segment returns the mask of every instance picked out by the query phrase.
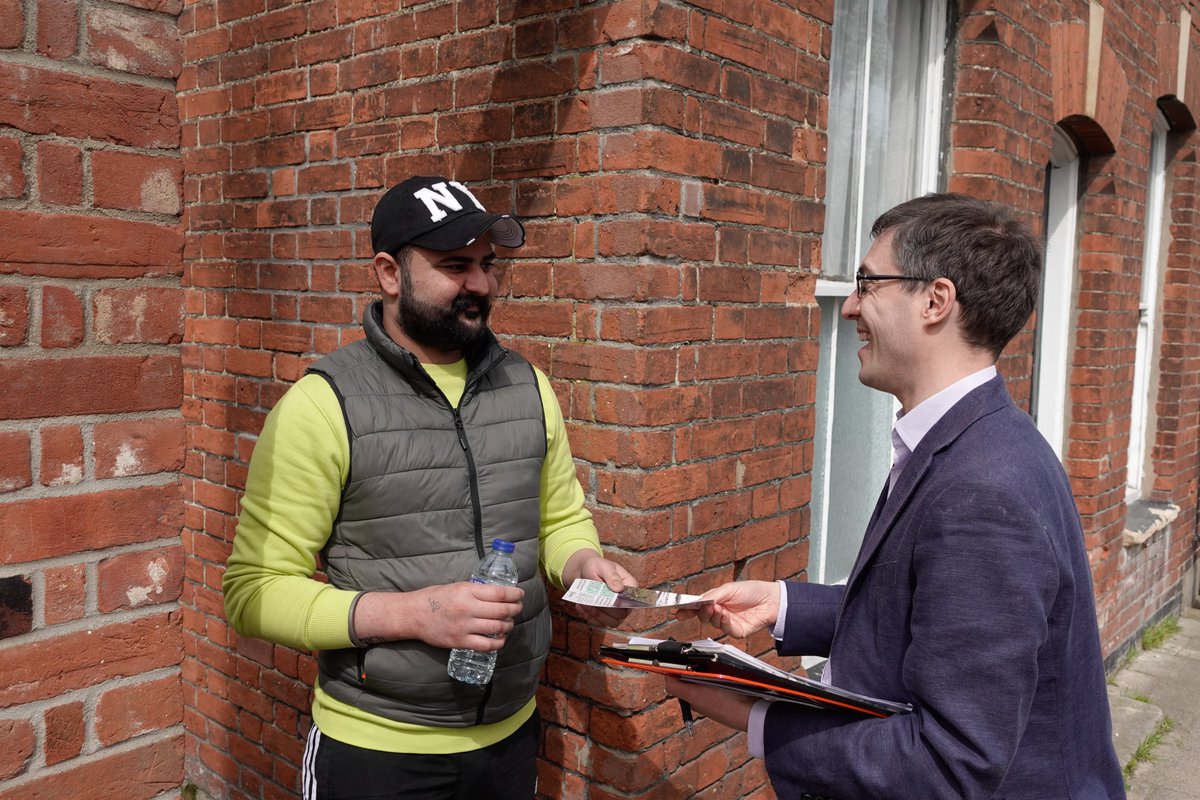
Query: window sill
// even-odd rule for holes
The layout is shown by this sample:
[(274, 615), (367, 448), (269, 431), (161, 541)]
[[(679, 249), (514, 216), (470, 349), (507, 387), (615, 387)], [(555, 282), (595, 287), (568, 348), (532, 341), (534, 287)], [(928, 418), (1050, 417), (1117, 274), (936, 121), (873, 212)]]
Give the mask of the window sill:
[(1168, 502), (1153, 502), (1139, 499), (1128, 503), (1122, 544), (1126, 548), (1144, 546), (1153, 536), (1168, 526), (1178, 517), (1180, 510), (1178, 506)]

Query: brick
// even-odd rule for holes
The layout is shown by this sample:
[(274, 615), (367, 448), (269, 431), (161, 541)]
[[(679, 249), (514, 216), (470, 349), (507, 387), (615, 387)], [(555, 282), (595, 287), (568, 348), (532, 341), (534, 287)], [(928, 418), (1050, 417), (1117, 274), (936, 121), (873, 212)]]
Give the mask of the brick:
[(180, 227), (132, 220), (0, 210), (0, 230), (19, 231), (22, 235), (0, 237), (0, 261), (34, 273), (53, 267), (71, 266), (73, 277), (128, 277), (153, 274), (179, 274), (183, 241)]
[(24, 154), (21, 142), (17, 139), (9, 137), (0, 137), (0, 198), (16, 198), (23, 197), (26, 191), (26, 181), (23, 163)]
[(808, 309), (796, 307), (775, 308), (771, 307), (720, 307), (716, 309), (715, 336), (719, 339), (786, 339), (791, 337), (795, 331), (804, 329), (803, 325), (809, 313)]
[(720, 63), (707, 54), (687, 52), (663, 43), (642, 43), (634, 47), (632, 54), (638, 61), (638, 70), (644, 78), (657, 79), (707, 95), (716, 96), (719, 92), (721, 76)]
[(577, 78), (574, 58), (561, 57), (554, 60), (526, 62), (499, 72), (495, 77), (492, 88), (492, 102), (501, 103), (530, 98), (561, 95), (577, 87)]
[(427, 114), (453, 107), (452, 89), (449, 82), (422, 83), (412, 86), (389, 88), (382, 91), (380, 101), (383, 105), (385, 115), (389, 118)]
[(82, 154), (78, 147), (44, 141), (38, 143), (37, 151), (38, 177), (38, 191), (43, 203), (77, 206), (82, 203), (83, 179)]
[(179, 97), (180, 107), (180, 115), (185, 119), (192, 120), (197, 118), (222, 114), (229, 111), (232, 106), (228, 90), (221, 89), (196, 92)]
[(563, 379), (584, 379), (592, 381), (638, 384), (664, 384), (674, 379), (676, 361), (674, 353), (619, 345), (601, 347), (581, 344), (563, 344), (555, 348), (551, 372), (557, 377)]
[(64, 286), (47, 285), (42, 288), (42, 320), (41, 343), (44, 348), (74, 348), (81, 344), (84, 338), (84, 317), (82, 301), (77, 293)]
[(262, 325), (262, 346), (268, 349), (286, 352), (301, 353), (312, 351), (312, 330), (307, 326), (269, 322)]
[(48, 708), (44, 713), (45, 729), (45, 744), (44, 748), (46, 765), (50, 766), (75, 758), (82, 752), (86, 731), (83, 713), (83, 704), (79, 702), (72, 702)]
[(754, 303), (760, 299), (763, 272), (757, 269), (751, 269), (715, 266), (704, 269), (700, 276), (699, 287), (701, 299), (710, 302)]
[(96, 151), (92, 158), (92, 167), (95, 203), (97, 207), (175, 215), (180, 214), (182, 201), (182, 166), (179, 159), (113, 151)]
[(597, 422), (639, 426), (682, 425), (708, 417), (711, 412), (711, 388), (700, 386), (654, 388), (645, 389), (633, 386), (616, 386), (595, 388), (595, 417)]
[(270, 10), (256, 21), (255, 30), (256, 41), (274, 41), (293, 38), (306, 32), (306, 9), (293, 7), (276, 10)]
[(182, 339), (184, 310), (182, 289), (174, 288), (137, 287), (133, 288), (105, 288), (95, 293), (93, 303), (94, 332), (97, 340), (106, 344), (137, 343), (178, 344)]
[(338, 90), (343, 91), (350, 91), (391, 82), (395, 77), (398, 66), (399, 54), (395, 51), (384, 51), (368, 53), (343, 60), (338, 66)]
[(0, 347), (15, 347), (25, 344), (28, 336), (29, 308), (29, 294), (27, 289), (21, 286), (1, 285), (0, 290)]
[[(641, 509), (650, 509), (664, 506), (674, 502), (693, 500), (721, 489), (713, 483), (718, 476), (710, 473), (712, 465), (707, 463), (672, 467), (668, 470), (643, 473), (615, 473), (601, 479), (601, 485), (596, 494), (597, 500), (622, 507)], [(676, 573), (677, 575), (690, 574), (685, 571)]]
[[(662, 774), (661, 767), (655, 765), (658, 760), (644, 756), (631, 763), (624, 751), (617, 751), (595, 745), (592, 749), (591, 768), (591, 777), (607, 787), (611, 787), (621, 794), (616, 796), (644, 796), (651, 786), (661, 780)], [(691, 786), (691, 780), (674, 775), (673, 782), (678, 781), (683, 785)]]
[(472, 143), (502, 141), (512, 138), (513, 130), (513, 114), (509, 108), (490, 108), (446, 114), (438, 118), (436, 137), (439, 146), (447, 147)]
[(5, 648), (6, 668), (0, 679), (0, 700), (7, 706), (52, 698), (67, 692), (99, 685), (115, 678), (177, 666), (182, 658), (182, 640), (176, 616), (164, 613), (135, 619), (129, 622), (98, 626), (64, 635)]
[(571, 427), (570, 432), (571, 449), (576, 457), (598, 463), (609, 461), (618, 466), (660, 467), (670, 463), (672, 440), (670, 433), (665, 431), (634, 431)]
[(294, 129), (298, 131), (311, 131), (329, 129), (340, 129), (351, 122), (351, 110), (349, 98), (341, 97), (318, 99), (298, 104), (294, 107), (296, 118)]
[(0, 719), (0, 740), (6, 744), (0, 751), (0, 782), (16, 777), (24, 772), (34, 752), (36, 741), (32, 722), (27, 719)]
[(318, 297), (304, 296), (300, 298), (299, 311), (299, 319), (306, 322), (313, 322), (325, 324), (349, 325), (356, 323), (356, 317), (352, 301), (348, 298), (329, 297), (325, 296)]
[(179, 675), (173, 675), (166, 678), (118, 687), (105, 693), (97, 702), (95, 723), (97, 737), (103, 745), (109, 746), (145, 733), (170, 727), (181, 723), (183, 715), (182, 696)]
[(572, 329), (572, 309), (568, 304), (560, 303), (534, 302), (523, 303), (509, 302), (499, 308), (493, 319), (493, 330), (499, 333), (510, 333), (524, 335), (553, 336), (569, 336)]
[(81, 563), (58, 567), (48, 567), (43, 570), (44, 597), (43, 604), (43, 614), (45, 625), (51, 626), (83, 618), (86, 610), (87, 594), (87, 567)]
[(169, 89), (122, 82), (92, 75), (55, 71), (21, 64), (0, 70), (0, 95), (11, 99), (0, 106), (0, 123), (33, 134), (53, 134), (70, 138), (80, 138), (131, 146), (165, 148), (178, 146), (178, 120), (174, 95)]
[(173, 601), (179, 598), (183, 583), (183, 553), (180, 546), (123, 554), (101, 561), (98, 566), (98, 609), (105, 614), (121, 608), (133, 608)]
[(68, 797), (105, 797), (126, 800), (149, 800), (167, 791), (177, 791), (183, 782), (184, 740), (183, 734), (166, 739), (152, 741), (144, 745), (92, 760), (73, 768), (46, 774), (39, 774), (35, 779), (0, 787), (0, 800), (55, 800)]
[(167, 355), (113, 356), (87, 358), (36, 359), (17, 362), (9, 360), (0, 363), (0, 384), (9, 388), (0, 398), (0, 419), (19, 419), (76, 414), (113, 413), (178, 408), (182, 390), (182, 366), (177, 358)]
[(42, 428), (40, 432), (41, 446), (40, 479), (42, 484), (48, 486), (60, 486), (80, 483), (84, 478), (84, 458), (82, 433), (78, 425), (62, 425)]
[(185, 432), (182, 417), (164, 419), (128, 420), (98, 424), (94, 431), (94, 454), (96, 478), (106, 478), (145, 475), (175, 471), (183, 467)]
[(503, 60), (511, 49), (510, 34), (506, 27), (444, 38), (438, 45), (438, 63), (440, 68), (449, 71), (495, 64)]
[(297, 190), (304, 194), (341, 191), (351, 188), (352, 183), (350, 165), (346, 164), (322, 165), (297, 170)]
[(72, 555), (92, 550), (169, 538), (179, 534), (183, 510), (178, 484), (129, 489), (114, 489), (99, 493), (43, 498), (0, 504), (0, 558), (5, 563), (19, 563)]
[(37, 50), (40, 54), (56, 60), (65, 60), (76, 54), (78, 43), (78, 26), (79, 4), (73, 0), (37, 0)]
[[(0, 18), (7, 22), (0, 30), (0, 48), (7, 49), (21, 48), (24, 38), (25, 25), (24, 16), (24, 10), (22, 0), (0, 0)], [(4, 778), (0, 774), (0, 779)]]
[(141, 75), (162, 78), (174, 78), (179, 75), (183, 51), (176, 19), (166, 16), (150, 15), (119, 7), (89, 8), (84, 12), (89, 58), (93, 64), (109, 69)]
[(254, 95), (256, 103), (266, 106), (303, 99), (307, 96), (307, 82), (305, 73), (298, 71), (283, 73), (274, 73), (259, 77), (255, 82)]
[(599, 254), (606, 256), (620, 257), (651, 256), (706, 261), (711, 260), (715, 252), (715, 227), (707, 224), (697, 223), (684, 223), (656, 220), (610, 220), (599, 225)]
[(0, 494), (15, 491), (32, 485), (31, 446), (29, 433), (25, 431), (0, 431)]
[(788, 520), (785, 516), (746, 524), (738, 528), (736, 535), (736, 549), (734, 555), (736, 559), (744, 559), (785, 546), (789, 542), (788, 527)]
[(601, 322), (601, 338), (610, 341), (625, 341), (641, 344), (660, 344), (698, 340), (706, 341), (711, 338), (713, 330), (713, 318), (711, 306), (637, 308), (633, 309), (616, 309), (603, 315)]

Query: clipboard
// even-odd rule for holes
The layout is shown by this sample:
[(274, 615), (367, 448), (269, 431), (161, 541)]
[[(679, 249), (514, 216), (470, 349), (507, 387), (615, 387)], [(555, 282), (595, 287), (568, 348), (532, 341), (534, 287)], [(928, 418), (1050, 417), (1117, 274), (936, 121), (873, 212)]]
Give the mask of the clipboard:
[(866, 696), (783, 671), (734, 647), (709, 640), (682, 642), (671, 640), (635, 639), (628, 642), (600, 646), (600, 660), (607, 665), (678, 677), (682, 680), (749, 694), (765, 699), (789, 702), (819, 709), (837, 709), (872, 717), (881, 718), (912, 711), (911, 705)]

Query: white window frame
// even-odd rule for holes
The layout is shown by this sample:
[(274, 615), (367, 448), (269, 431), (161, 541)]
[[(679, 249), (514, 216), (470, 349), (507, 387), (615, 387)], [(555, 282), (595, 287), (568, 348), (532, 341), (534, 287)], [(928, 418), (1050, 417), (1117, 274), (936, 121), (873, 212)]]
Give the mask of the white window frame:
[(1146, 211), (1146, 229), (1143, 251), (1143, 263), (1132, 388), (1127, 466), (1127, 502), (1138, 500), (1146, 494), (1147, 458), (1153, 427), (1150, 423), (1151, 414), (1152, 378), (1155, 373), (1155, 360), (1158, 320), (1166, 181), (1166, 148), (1169, 125), (1161, 111), (1156, 111), (1151, 138)]
[[(836, 491), (852, 494), (836, 505), (861, 514), (861, 520), (837, 520), (845, 526), (838, 536), (854, 536), (855, 551), (890, 465), (890, 425), (897, 407), (894, 399), (881, 394), (871, 401), (874, 410), (865, 418), (855, 420), (856, 441), (834, 440), (835, 413), (838, 406), (838, 384), (852, 380), (857, 386), (857, 371), (848, 376), (845, 363), (839, 373), (837, 365), (860, 346), (853, 326), (839, 319), (842, 300), (853, 290), (853, 275), (869, 244), (869, 228), (875, 217), (894, 204), (937, 189), (942, 142), (944, 73), (948, 13), (947, 0), (926, 0), (921, 6), (924, 17), (913, 62), (922, 64), (924, 69), (908, 69), (906, 65), (893, 71), (898, 81), (916, 76), (920, 108), (911, 121), (916, 130), (905, 130), (902, 142), (913, 143), (910, 185), (894, 187), (894, 196), (878, 197), (868, 181), (868, 162), (872, 157), (881, 158), (896, 141), (882, 138), (874, 120), (880, 103), (888, 103), (891, 97), (872, 94), (871, 80), (860, 80), (854, 103), (854, 144), (848, 190), (826, 191), (827, 209), (822, 271), (814, 292), (822, 311), (821, 342), (817, 405), (817, 431), (814, 437), (814, 477), (809, 574), (818, 582), (844, 582), (847, 574), (833, 574), (829, 564), (831, 511)], [(853, 485), (833, 486), (834, 450), (855, 447), (866, 449), (872, 475), (860, 475)], [(873, 20), (892, 9), (911, 12), (915, 5), (902, 0), (865, 0), (865, 20)], [(868, 24), (863, 48), (867, 60), (859, 65), (862, 73), (870, 76), (874, 26)], [(829, 163), (840, 157), (835, 151), (838, 143), (831, 141)], [(835, 92), (831, 91), (830, 118), (843, 112), (833, 107)], [(847, 206), (851, 214), (841, 216)], [(830, 207), (839, 213), (830, 216)]]
[(1043, 276), (1043, 289), (1039, 307), (1034, 376), (1034, 417), (1038, 428), (1062, 461), (1067, 417), (1067, 402), (1073, 340), (1071, 333), (1076, 266), (1079, 176), (1080, 160), (1077, 148), (1065, 133), (1058, 126), (1054, 130), (1052, 157), (1048, 175), (1046, 224), (1047, 238)]

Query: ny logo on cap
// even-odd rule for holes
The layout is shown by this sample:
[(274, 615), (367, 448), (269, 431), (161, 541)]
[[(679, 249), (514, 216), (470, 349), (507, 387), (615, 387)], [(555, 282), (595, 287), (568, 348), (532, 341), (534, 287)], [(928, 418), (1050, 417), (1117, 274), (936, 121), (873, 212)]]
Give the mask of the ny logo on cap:
[(414, 192), (414, 197), (424, 204), (430, 215), (430, 221), (435, 223), (440, 221), (446, 217), (448, 213), (447, 208), (451, 211), (461, 211), (463, 207), (459, 200), (452, 194), (449, 187), (453, 187), (466, 196), (481, 212), (486, 210), (465, 185), (457, 181), (450, 181), (448, 187), (446, 182), (440, 182), (433, 184), (429, 187), (424, 187)]

